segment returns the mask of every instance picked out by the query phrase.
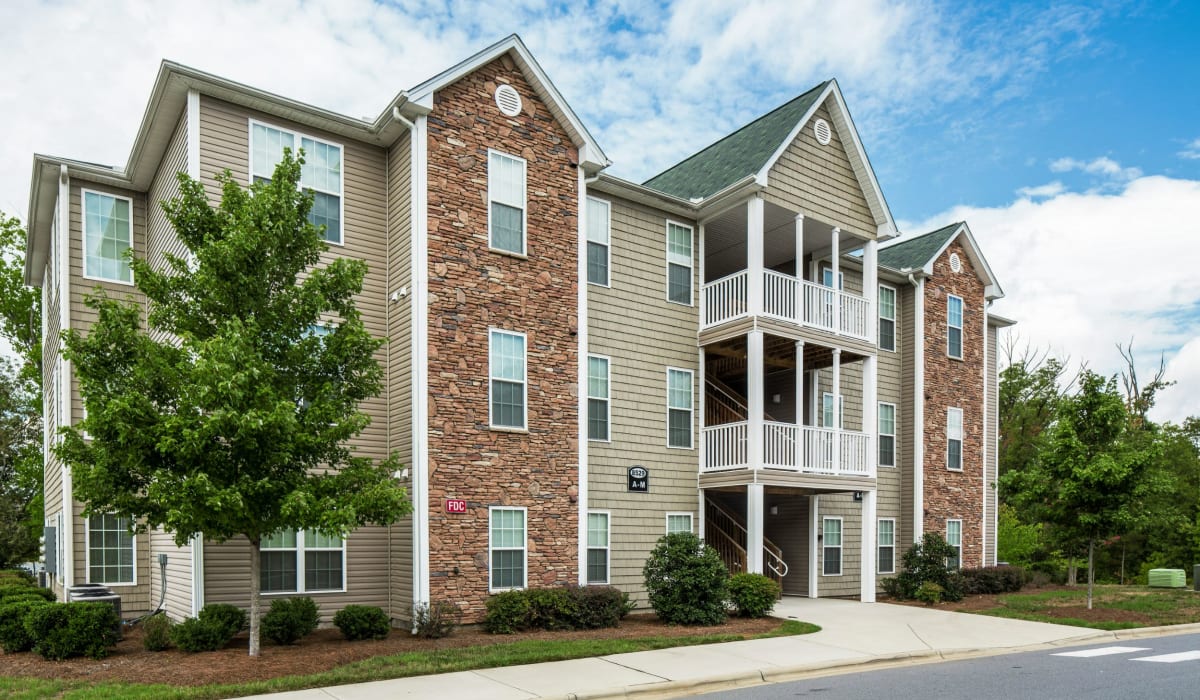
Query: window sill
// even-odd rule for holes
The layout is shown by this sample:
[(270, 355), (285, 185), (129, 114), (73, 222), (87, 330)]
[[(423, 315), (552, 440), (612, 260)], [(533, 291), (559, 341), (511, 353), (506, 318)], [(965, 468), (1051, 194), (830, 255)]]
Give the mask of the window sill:
[(113, 583), (96, 582), (88, 580), (88, 584), (100, 585), (111, 588), (122, 588), (135, 587), (139, 584), (137, 582)]
[(489, 246), (487, 250), (493, 253), (504, 256), (522, 260), (528, 260), (530, 256), (526, 253), (520, 253), (503, 249), (500, 249)]
[(496, 432), (519, 434), (528, 434), (530, 430), (526, 427), (524, 428), (500, 426), (489, 426), (489, 430)]
[(302, 595), (306, 596), (311, 595), (344, 594), (348, 591), (344, 588), (342, 589), (319, 590), (305, 591), (274, 591), (272, 592), (260, 591), (260, 595), (265, 596), (275, 596)]
[(98, 277), (85, 274), (81, 277), (86, 280), (96, 281), (125, 286), (132, 287), (136, 286), (133, 281), (127, 281)]

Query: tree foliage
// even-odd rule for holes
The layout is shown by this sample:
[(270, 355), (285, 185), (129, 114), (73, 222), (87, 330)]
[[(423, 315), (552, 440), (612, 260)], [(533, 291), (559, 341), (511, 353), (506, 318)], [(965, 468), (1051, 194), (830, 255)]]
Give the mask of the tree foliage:
[(76, 496), (87, 504), (88, 513), (113, 512), (133, 517), (140, 528), (164, 528), (181, 545), (197, 534), (216, 542), (245, 537), (250, 545), (251, 655), (259, 653), (259, 549), (262, 538), (285, 529), (306, 529), (339, 536), (368, 523), (390, 523), (410, 511), (405, 491), (393, 481), (394, 459), (379, 462), (354, 454), (348, 444), (370, 422), (358, 404), (382, 391), (382, 371), (373, 355), (383, 342), (369, 334), (354, 303), (367, 269), (364, 261), (340, 259), (322, 263), (321, 230), (307, 221), (313, 195), (298, 188), (302, 161), (286, 153), (270, 179), (243, 189), (228, 172), (221, 175), (221, 205), (212, 207), (201, 183), (180, 173), (181, 195), (162, 206), (187, 252), (183, 258), (169, 255), (161, 268), (133, 258), (134, 279), (147, 300), (146, 309), (131, 300), (113, 299), (98, 290), (85, 301), (99, 319), (85, 334), (76, 328), (65, 335), (66, 354), (75, 367), (87, 416), (77, 429), (67, 430), (58, 454), (73, 468)]

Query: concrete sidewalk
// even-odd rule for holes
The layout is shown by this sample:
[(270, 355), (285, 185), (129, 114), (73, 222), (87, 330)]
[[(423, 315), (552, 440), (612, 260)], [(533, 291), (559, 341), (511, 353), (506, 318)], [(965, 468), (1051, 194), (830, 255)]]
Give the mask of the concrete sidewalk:
[[(784, 597), (773, 614), (821, 625), (822, 631), (806, 635), (629, 653), (595, 658), (443, 674), (256, 696), (273, 700), (376, 700), (386, 698), (433, 698), (445, 696), (476, 699), (519, 700), (535, 698), (620, 698), (638, 695), (671, 696), (789, 679), (841, 667), (872, 663), (929, 660), (980, 655), (1166, 633), (1163, 629), (1113, 632), (881, 603), (865, 604), (851, 601)], [(1194, 631), (1197, 625), (1185, 625), (1177, 631)]]

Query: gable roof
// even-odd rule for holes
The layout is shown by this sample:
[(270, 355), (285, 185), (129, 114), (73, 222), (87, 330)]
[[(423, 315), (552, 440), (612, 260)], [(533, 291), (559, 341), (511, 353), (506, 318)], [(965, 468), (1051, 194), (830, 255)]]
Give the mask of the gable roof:
[(877, 255), (878, 266), (898, 272), (920, 271), (924, 275), (933, 275), (933, 264), (945, 251), (953, 241), (961, 236), (965, 251), (977, 275), (985, 286), (985, 298), (991, 300), (1004, 297), (1004, 293), (968, 226), (965, 222), (957, 222), (935, 230), (879, 249)]

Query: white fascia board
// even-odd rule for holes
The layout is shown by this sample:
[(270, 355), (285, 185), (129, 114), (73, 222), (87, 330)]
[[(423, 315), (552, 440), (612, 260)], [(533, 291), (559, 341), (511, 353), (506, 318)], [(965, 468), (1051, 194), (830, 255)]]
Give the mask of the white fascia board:
[(966, 242), (964, 247), (980, 281), (985, 284), (985, 297), (990, 300), (1004, 297), (1004, 293), (985, 258), (968, 225), (964, 222), (956, 230), (927, 262), (924, 268), (928, 275), (933, 273), (932, 268), (933, 264), (959, 236), (963, 236)]
[(689, 219), (695, 219), (697, 215), (697, 206), (687, 201), (606, 173), (601, 173), (597, 178), (586, 183), (589, 192), (595, 191), (648, 206), (662, 212)]
[(829, 95), (834, 87), (834, 81), (830, 80), (825, 88), (803, 116), (794, 126), (788, 135), (755, 176), (756, 180), (764, 186), (767, 184), (769, 171), (799, 135), (804, 126), (808, 123)]

